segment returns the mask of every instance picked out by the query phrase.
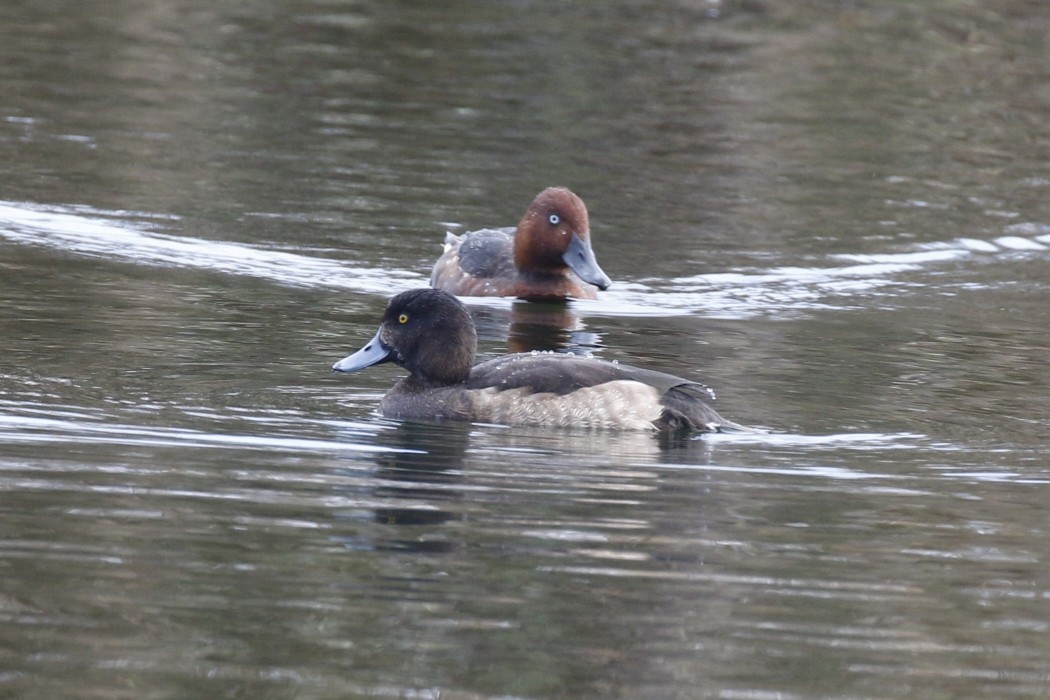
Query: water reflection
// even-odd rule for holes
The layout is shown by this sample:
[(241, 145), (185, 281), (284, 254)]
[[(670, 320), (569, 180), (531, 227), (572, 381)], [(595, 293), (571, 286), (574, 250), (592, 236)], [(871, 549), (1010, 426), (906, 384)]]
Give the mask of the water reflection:
[(401, 422), (394, 430), (382, 432), (377, 436), (382, 445), (397, 450), (381, 455), (377, 460), (375, 497), (386, 502), (406, 501), (406, 506), (388, 505), (377, 508), (374, 516), (377, 523), (397, 527), (401, 534), (382, 541), (379, 546), (408, 551), (436, 553), (450, 550), (454, 545), (447, 535), (434, 528), (456, 517), (461, 508), (451, 506), (462, 499), (464, 457), (469, 445), (470, 426), (466, 424), (445, 424), (421, 422)]
[(602, 347), (601, 333), (590, 330), (571, 302), (532, 302), (513, 300), (508, 307), (482, 306), (467, 303), (480, 340), (506, 343), (507, 353), (528, 352), (534, 350), (564, 351), (582, 353), (598, 352)]

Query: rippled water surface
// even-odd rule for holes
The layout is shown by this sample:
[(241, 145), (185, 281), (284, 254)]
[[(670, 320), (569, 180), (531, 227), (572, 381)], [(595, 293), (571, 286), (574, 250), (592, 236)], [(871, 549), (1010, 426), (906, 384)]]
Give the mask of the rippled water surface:
[[(676, 1), (429, 3), (305, 0), (90, 2), (7, 2), (0, 10), (0, 696), (27, 698), (961, 698), (1045, 697), (1050, 691), (1050, 372), (1050, 91), (1050, 5), (1032, 0), (845, 3)], [(329, 365), (370, 338), (389, 294), (425, 284), (445, 231), (513, 224), (536, 192), (551, 183), (572, 186), (588, 203), (597, 258), (615, 283), (598, 301), (553, 305), (473, 299), (483, 357), (534, 348), (581, 351), (696, 378), (717, 389), (719, 412), (768, 434), (676, 437), (389, 421), (376, 414), (379, 398), (401, 372), (390, 366), (334, 377)]]

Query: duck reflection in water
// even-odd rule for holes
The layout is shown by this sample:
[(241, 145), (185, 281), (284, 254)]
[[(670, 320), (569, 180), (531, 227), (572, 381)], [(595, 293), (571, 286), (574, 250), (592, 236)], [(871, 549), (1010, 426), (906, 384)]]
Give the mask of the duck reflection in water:
[[(462, 491), (456, 487), (462, 480), (464, 456), (469, 442), (470, 425), (424, 422), (403, 422), (390, 431), (379, 433), (383, 446), (396, 449), (378, 456), (376, 477), (381, 484), (374, 489), (375, 498), (390, 504), (375, 508), (374, 519), (379, 524), (404, 527), (406, 536), (380, 540), (376, 549), (393, 549), (425, 553), (444, 552), (454, 548), (454, 543), (444, 538), (439, 526), (458, 517), (449, 504), (462, 499)], [(406, 501), (404, 506), (395, 505), (398, 500)]]
[(581, 318), (567, 302), (544, 302), (514, 301), (508, 309), (485, 305), (468, 305), (468, 309), (476, 328), (478, 338), (484, 341), (505, 342), (509, 353), (529, 352), (533, 350), (580, 353), (598, 352), (603, 346), (600, 333), (589, 330)]

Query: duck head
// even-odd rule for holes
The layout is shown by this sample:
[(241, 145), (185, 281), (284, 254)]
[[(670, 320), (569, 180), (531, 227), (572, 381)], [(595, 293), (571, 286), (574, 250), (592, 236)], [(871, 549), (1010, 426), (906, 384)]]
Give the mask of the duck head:
[(392, 362), (407, 369), (416, 381), (427, 386), (442, 386), (462, 382), (467, 378), (473, 363), (477, 345), (477, 337), (473, 322), (465, 306), (451, 294), (435, 289), (416, 289), (396, 295), (389, 301), (377, 333), (363, 348), (332, 365), (333, 371), (352, 372), (386, 362)]
[(605, 291), (612, 282), (598, 264), (591, 246), (588, 213), (583, 201), (567, 188), (553, 187), (544, 190), (533, 200), (518, 225), (514, 241), (514, 265), (520, 270), (538, 274), (561, 273), (567, 266), (582, 280)]

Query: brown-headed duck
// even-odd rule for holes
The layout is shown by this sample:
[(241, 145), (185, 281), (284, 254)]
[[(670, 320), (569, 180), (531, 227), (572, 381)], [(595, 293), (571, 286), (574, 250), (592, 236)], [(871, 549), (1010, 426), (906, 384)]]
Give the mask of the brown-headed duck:
[(380, 405), (384, 416), (402, 419), (454, 419), (509, 425), (533, 425), (588, 428), (655, 430), (754, 431), (725, 419), (704, 402), (712, 398), (710, 390), (701, 384), (672, 375), (581, 355), (533, 352), (507, 355), (473, 366), (477, 343), (475, 327), (465, 306), (452, 295), (436, 289), (417, 289), (398, 294), (389, 301), (378, 332), (362, 349), (332, 365), (334, 371), (351, 372), (389, 361), (410, 371), (383, 398)]
[(444, 251), (435, 264), (430, 281), (432, 287), (463, 296), (502, 296), (529, 299), (596, 299), (596, 289), (606, 290), (612, 283), (598, 264), (591, 246), (588, 213), (582, 200), (567, 188), (551, 187), (540, 192), (529, 206), (516, 228), (483, 229), (458, 236), (446, 233)]

